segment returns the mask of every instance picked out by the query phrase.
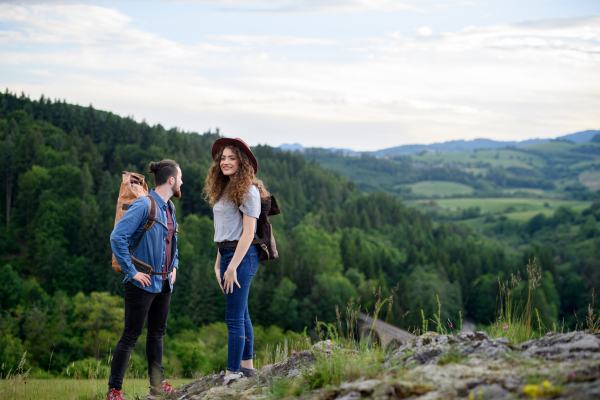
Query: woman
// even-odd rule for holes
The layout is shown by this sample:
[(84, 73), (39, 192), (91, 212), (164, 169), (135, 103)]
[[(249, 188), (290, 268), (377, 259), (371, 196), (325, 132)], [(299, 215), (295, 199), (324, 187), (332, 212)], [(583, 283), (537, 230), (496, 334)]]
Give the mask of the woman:
[(204, 189), (205, 197), (213, 207), (215, 233), (214, 240), (217, 244), (218, 250), (215, 265), (215, 274), (221, 288), (226, 295), (226, 312), (225, 319), (228, 329), (228, 358), (226, 374), (239, 373), (250, 377), (253, 373), (253, 331), (248, 309), (248, 297), (251, 281), (258, 268), (259, 262), (257, 245), (253, 244), (256, 228), (256, 223), (261, 210), (261, 202), (268, 199), (270, 195), (262, 181), (255, 176), (258, 170), (257, 160), (246, 143), (240, 139), (221, 138), (215, 142), (212, 149), (213, 163), (209, 170)]

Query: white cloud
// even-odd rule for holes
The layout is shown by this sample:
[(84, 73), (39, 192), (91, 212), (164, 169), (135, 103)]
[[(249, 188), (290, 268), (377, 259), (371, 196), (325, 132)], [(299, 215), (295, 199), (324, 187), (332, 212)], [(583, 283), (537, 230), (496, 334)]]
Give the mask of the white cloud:
[[(320, 13), (358, 13), (368, 11), (380, 11), (384, 12), (405, 11), (410, 11), (421, 12), (425, 11), (421, 6), (423, 2), (419, 0), (407, 0), (403, 1), (393, 0), (265, 0), (261, 1), (253, 0), (196, 0), (196, 2), (216, 4), (222, 5), (226, 7), (238, 10), (248, 10), (274, 12), (297, 12)], [(169, 2), (183, 2), (180, 0), (172, 0)], [(192, 0), (182, 0), (187, 2)]]
[[(148, 122), (199, 130), (220, 125), (226, 135), (246, 137), (251, 144), (267, 142), (276, 145), (298, 134), (305, 145), (338, 146), (342, 138), (347, 148), (374, 149), (410, 142), (425, 142), (486, 136), (501, 139), (556, 135), (599, 126), (600, 88), (600, 18), (553, 20), (466, 28), (457, 32), (436, 33), (429, 27), (420, 27), (415, 38), (394, 33), (381, 37), (347, 42), (325, 38), (258, 35), (217, 35), (197, 43), (185, 44), (133, 26), (132, 18), (114, 9), (94, 6), (1, 5), (0, 19), (12, 28), (0, 32), (0, 66), (27, 72), (36, 79), (0, 78), (0, 85), (15, 91), (61, 98), (149, 120)], [(288, 62), (279, 51), (281, 47), (300, 45), (323, 49), (334, 55), (352, 53), (356, 58), (343, 63), (328, 62), (329, 58)], [(364, 52), (350, 51), (361, 45)]]
[[(166, 3), (200, 3), (217, 5), (229, 10), (248, 11), (280, 12), (287, 13), (357, 13), (367, 11), (379, 11), (383, 12), (408, 11), (423, 12), (423, 0), (405, 0), (401, 1), (397, 0), (162, 0)], [(66, 4), (81, 3), (81, 0), (0, 0), (0, 4), (4, 3), (23, 4)], [(111, 5), (115, 1), (107, 0), (93, 2), (99, 4)]]
[(440, 4), (436, 4), (435, 8), (446, 8), (458, 6), (475, 6), (479, 4), (478, 2), (470, 1), (450, 0), (448, 1)]
[(418, 36), (425, 37), (433, 35), (433, 31), (431, 27), (425, 26), (424, 26), (416, 29), (415, 30), (415, 34)]
[(549, 59), (562, 62), (573, 63), (591, 62), (595, 63), (600, 61), (600, 16), (591, 18), (551, 20), (517, 24), (504, 24), (481, 27), (469, 26), (457, 32), (444, 33), (432, 38), (432, 32), (427, 27), (417, 28), (415, 38), (402, 37), (398, 32), (390, 33), (388, 40), (380, 38), (375, 39), (376, 47), (379, 51), (386, 53), (398, 53), (420, 51), (439, 53), (458, 52), (466, 53), (479, 51), (483, 51), (481, 57), (532, 59)]
[[(16, 64), (33, 62), (37, 59), (42, 63), (94, 70), (140, 70), (163, 62), (167, 64), (196, 61), (207, 54), (230, 51), (226, 47), (200, 42), (190, 46), (184, 45), (156, 34), (131, 27), (131, 18), (114, 9), (87, 5), (36, 5), (29, 7), (4, 4), (0, 4), (0, 20), (20, 23), (21, 30), (0, 31), (0, 44), (5, 44), (0, 49), (0, 60), (7, 64)], [(46, 49), (35, 52), (25, 51), (21, 48), (23, 43), (45, 45)]]
[(336, 44), (336, 41), (326, 39), (282, 36), (256, 35), (214, 35), (210, 38), (216, 40), (232, 42), (244, 45), (250, 45), (254, 44), (265, 45), (291, 46), (300, 45), (331, 45)]

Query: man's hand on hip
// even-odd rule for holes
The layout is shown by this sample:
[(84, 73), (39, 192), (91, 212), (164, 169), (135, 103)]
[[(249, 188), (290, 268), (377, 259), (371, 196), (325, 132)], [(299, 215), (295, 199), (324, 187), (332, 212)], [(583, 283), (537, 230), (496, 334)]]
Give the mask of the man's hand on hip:
[(138, 282), (144, 287), (149, 286), (151, 282), (151, 280), (150, 275), (141, 272), (137, 272), (135, 276), (134, 275), (132, 279), (133, 279)]
[(177, 268), (173, 268), (171, 274), (171, 284), (174, 284), (176, 279)]

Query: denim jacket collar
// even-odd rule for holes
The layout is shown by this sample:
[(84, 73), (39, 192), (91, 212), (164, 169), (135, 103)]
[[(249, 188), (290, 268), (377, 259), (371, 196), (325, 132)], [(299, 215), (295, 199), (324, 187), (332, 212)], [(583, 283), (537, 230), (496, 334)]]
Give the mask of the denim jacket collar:
[[(155, 198), (157, 202), (157, 206), (165, 210), (168, 203), (163, 200), (162, 197), (155, 192), (155, 189), (151, 189), (150, 195), (151, 195)], [(173, 211), (171, 207), (169, 206), (171, 213), (173, 213)]]

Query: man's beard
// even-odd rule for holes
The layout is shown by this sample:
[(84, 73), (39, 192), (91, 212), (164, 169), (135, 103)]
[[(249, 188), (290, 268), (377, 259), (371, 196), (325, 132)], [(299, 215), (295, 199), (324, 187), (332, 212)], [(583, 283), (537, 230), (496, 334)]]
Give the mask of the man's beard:
[(177, 188), (172, 188), (173, 197), (177, 198), (181, 198), (181, 189), (179, 185)]

